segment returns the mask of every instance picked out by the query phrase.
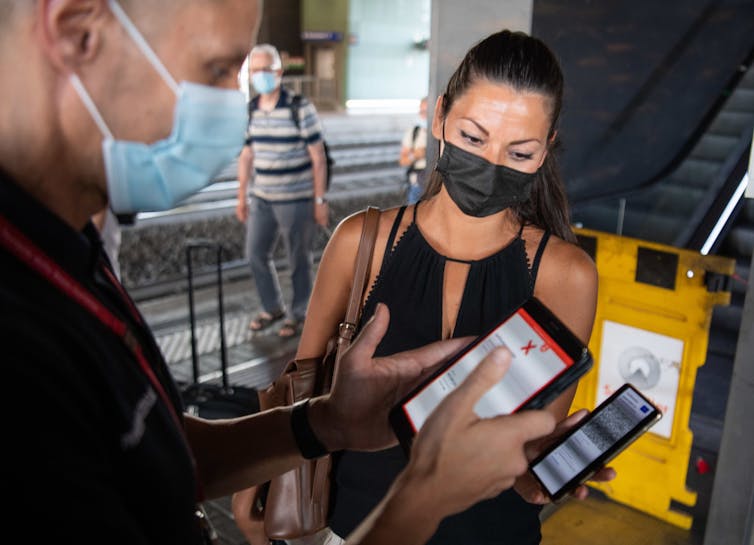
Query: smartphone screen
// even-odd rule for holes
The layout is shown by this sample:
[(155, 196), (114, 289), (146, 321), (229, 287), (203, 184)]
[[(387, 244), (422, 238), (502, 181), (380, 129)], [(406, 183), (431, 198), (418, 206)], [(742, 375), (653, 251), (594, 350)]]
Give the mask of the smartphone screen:
[[(475, 412), (483, 418), (512, 413), (522, 408), (525, 404), (573, 367), (579, 367), (578, 377), (591, 366), (591, 358), (587, 351), (563, 325), (535, 299), (524, 305), (490, 332), (476, 341), (455, 361), (402, 402), (402, 415), (414, 434), (419, 431), (429, 416), (445, 397), (461, 383), (492, 349), (501, 346), (507, 347), (512, 353), (512, 363), (504, 378), (481, 398), (475, 406)], [(564, 384), (550, 399), (568, 386)]]
[(661, 417), (660, 411), (631, 385), (626, 384), (601, 404), (574, 430), (545, 453), (532, 462), (530, 469), (553, 499), (557, 499), (582, 482), (636, 439)]

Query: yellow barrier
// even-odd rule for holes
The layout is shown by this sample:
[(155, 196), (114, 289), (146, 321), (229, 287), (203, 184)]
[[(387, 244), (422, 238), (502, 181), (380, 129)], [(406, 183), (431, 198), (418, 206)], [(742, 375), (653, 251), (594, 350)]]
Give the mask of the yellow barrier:
[(671, 508), (671, 500), (692, 507), (696, 502), (696, 493), (687, 488), (686, 480), (693, 435), (688, 425), (697, 370), (705, 361), (712, 310), (715, 305), (726, 305), (730, 303), (729, 278), (734, 273), (735, 260), (680, 249), (665, 245), (584, 229), (575, 229), (583, 247), (594, 256), (599, 274), (599, 290), (596, 318), (590, 344), (595, 360), (594, 368), (580, 381), (572, 409), (593, 408), (624, 382), (631, 382), (660, 406), (664, 413), (662, 420), (610, 464), (618, 470), (618, 477), (610, 483), (590, 484), (614, 500), (630, 506), (688, 530), (693, 522), (691, 515)]

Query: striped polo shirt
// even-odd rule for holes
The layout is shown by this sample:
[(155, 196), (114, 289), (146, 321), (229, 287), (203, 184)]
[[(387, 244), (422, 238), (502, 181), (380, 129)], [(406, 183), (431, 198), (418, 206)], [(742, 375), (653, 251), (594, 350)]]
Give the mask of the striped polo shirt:
[(246, 144), (252, 146), (254, 175), (250, 190), (252, 195), (266, 200), (279, 202), (313, 198), (313, 180), (312, 165), (307, 146), (321, 140), (322, 129), (315, 107), (305, 97), (301, 99), (298, 112), (300, 129), (293, 121), (290, 105), (292, 93), (281, 87), (280, 97), (275, 107), (270, 113), (257, 108), (252, 112), (247, 133)]

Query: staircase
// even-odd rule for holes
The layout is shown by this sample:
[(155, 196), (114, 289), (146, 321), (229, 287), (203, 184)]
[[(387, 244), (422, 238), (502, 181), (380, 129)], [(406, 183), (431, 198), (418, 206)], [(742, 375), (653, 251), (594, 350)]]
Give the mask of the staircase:
[(588, 203), (574, 203), (572, 221), (576, 224), (587, 228), (608, 232), (615, 232), (628, 236), (685, 248), (698, 227), (702, 223), (721, 192), (730, 181), (729, 177), (743, 156), (747, 156), (754, 128), (754, 68), (748, 67), (736, 86), (699, 139), (674, 171), (654, 185), (617, 196)]

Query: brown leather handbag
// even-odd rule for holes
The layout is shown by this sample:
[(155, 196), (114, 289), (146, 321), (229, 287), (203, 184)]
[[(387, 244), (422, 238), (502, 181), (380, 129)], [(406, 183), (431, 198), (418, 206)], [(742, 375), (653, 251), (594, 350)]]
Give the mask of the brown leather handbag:
[[(339, 325), (338, 330), (328, 343), (327, 354), (323, 357), (289, 361), (278, 379), (270, 387), (259, 391), (260, 408), (264, 410), (278, 406), (289, 405), (301, 400), (329, 392), (334, 372), (343, 354), (350, 344), (360, 318), (363, 299), (367, 286), (380, 213), (377, 207), (367, 207), (356, 260), (353, 283), (344, 320)], [(264, 531), (270, 539), (290, 539), (311, 535), (326, 527), (330, 495), (331, 456), (327, 455), (313, 460), (308, 460), (298, 467), (271, 480), (264, 506)]]

